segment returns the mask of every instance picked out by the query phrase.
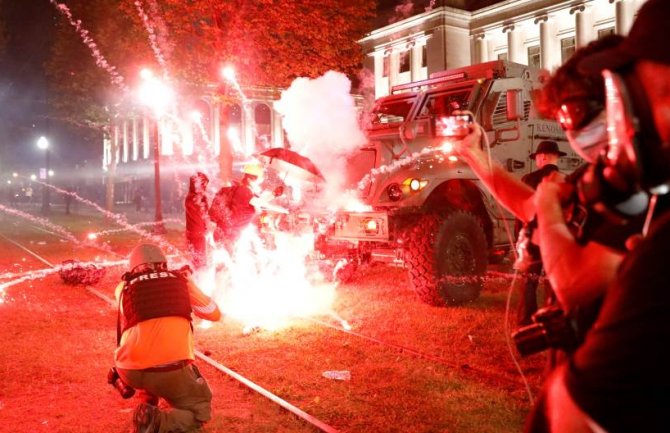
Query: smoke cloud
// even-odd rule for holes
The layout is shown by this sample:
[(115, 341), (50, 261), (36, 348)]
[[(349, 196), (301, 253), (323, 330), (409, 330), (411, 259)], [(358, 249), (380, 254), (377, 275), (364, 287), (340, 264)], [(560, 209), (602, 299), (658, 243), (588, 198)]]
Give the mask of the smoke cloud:
[(296, 78), (288, 89), (283, 92), (280, 99), (275, 105), (275, 109), (282, 115), (284, 128), (291, 145), (291, 149), (311, 159), (322, 172), (326, 180), (324, 200), (331, 203), (342, 192), (346, 179), (346, 157), (365, 143), (367, 139), (360, 127), (355, 103), (351, 93), (351, 82), (343, 73), (328, 70), (323, 76), (314, 79), (304, 78)]

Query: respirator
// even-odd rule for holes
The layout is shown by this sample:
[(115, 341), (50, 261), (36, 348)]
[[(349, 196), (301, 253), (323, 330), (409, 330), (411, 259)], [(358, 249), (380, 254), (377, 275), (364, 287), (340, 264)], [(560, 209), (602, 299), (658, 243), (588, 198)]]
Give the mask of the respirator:
[[(670, 189), (670, 151), (657, 134), (649, 101), (635, 72), (631, 70), (622, 75), (605, 69), (603, 73), (606, 95), (606, 111), (592, 120), (591, 124), (598, 123), (595, 119), (604, 116), (607, 141), (606, 146), (600, 150), (594, 162), (574, 181), (576, 198), (573, 211), (568, 219), (579, 241), (595, 241), (617, 249), (623, 249), (623, 242), (630, 235), (646, 231), (654, 209), (655, 196), (666, 194)], [(592, 136), (598, 141), (603, 128), (593, 124)], [(582, 134), (581, 130), (571, 131), (567, 128), (566, 133)], [(582, 135), (583, 143), (587, 143), (586, 135)]]

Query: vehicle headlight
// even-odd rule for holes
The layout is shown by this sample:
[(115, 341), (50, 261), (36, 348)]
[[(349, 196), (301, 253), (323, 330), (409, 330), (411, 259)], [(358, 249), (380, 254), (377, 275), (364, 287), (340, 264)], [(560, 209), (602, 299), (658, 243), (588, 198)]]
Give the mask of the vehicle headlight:
[(425, 187), (428, 183), (428, 180), (421, 179), (417, 178), (407, 178), (403, 183), (405, 186), (409, 188), (411, 192), (415, 192), (419, 191)]
[(380, 229), (380, 225), (376, 219), (369, 218), (369, 219), (364, 220), (363, 223), (364, 232), (369, 235), (374, 235), (378, 234)]

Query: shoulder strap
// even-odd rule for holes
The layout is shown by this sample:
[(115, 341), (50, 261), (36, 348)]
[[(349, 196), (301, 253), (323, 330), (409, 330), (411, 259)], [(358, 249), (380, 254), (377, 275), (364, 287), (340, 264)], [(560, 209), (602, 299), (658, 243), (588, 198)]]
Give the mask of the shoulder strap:
[(117, 305), (117, 346), (118, 348), (120, 344), (121, 334), (121, 313), (120, 313), (122, 302), (123, 296), (126, 288), (125, 284), (124, 287), (121, 291)]

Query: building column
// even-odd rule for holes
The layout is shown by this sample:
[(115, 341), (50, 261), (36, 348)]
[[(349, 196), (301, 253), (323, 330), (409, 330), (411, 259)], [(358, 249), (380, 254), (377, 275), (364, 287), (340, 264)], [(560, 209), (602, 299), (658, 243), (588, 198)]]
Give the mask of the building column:
[(508, 60), (517, 63), (525, 63), (524, 54), (520, 36), (520, 31), (515, 29), (515, 25), (510, 25), (503, 28), (503, 33), (507, 33), (507, 37), (508, 47), (507, 56)]
[(375, 94), (375, 99), (388, 94), (385, 77), (383, 76), (384, 62), (385, 53), (383, 49), (379, 51), (375, 51), (374, 56), (374, 72)]
[(285, 147), (284, 140), (282, 124), (282, 116), (274, 110), (274, 107), (272, 107), (273, 126), (272, 141), (272, 147)]
[(112, 125), (111, 140), (109, 140), (109, 157), (105, 182), (106, 182), (105, 189), (105, 209), (111, 213), (114, 209), (114, 189), (116, 177), (117, 159), (117, 152), (118, 126)]
[(410, 68), (411, 72), (411, 81), (414, 82), (423, 79), (423, 76), (421, 75), (422, 63), (422, 45), (417, 44), (416, 42), (412, 42), (410, 50), (411, 50), (411, 64)]
[(390, 54), (389, 65), (389, 94), (394, 85), (398, 84), (399, 64), (399, 52), (395, 49), (393, 49)]
[(534, 23), (539, 24), (540, 29), (540, 49), (541, 67), (550, 71), (555, 67), (554, 56), (554, 41), (555, 35), (553, 31), (552, 23), (548, 18), (546, 15), (536, 19)]
[(123, 162), (128, 162), (129, 156), (129, 148), (128, 125), (128, 121), (127, 119), (123, 119), (122, 124), (122, 129), (123, 157)]
[(148, 159), (150, 155), (151, 144), (150, 139), (150, 126), (149, 124), (150, 120), (145, 113), (142, 118), (142, 133), (143, 155), (143, 159)]
[(113, 158), (114, 164), (118, 164), (120, 162), (120, 158), (119, 135), (120, 135), (119, 130), (119, 126), (116, 122), (113, 127), (112, 140)]
[(589, 18), (584, 5), (580, 5), (570, 10), (570, 14), (575, 14), (575, 40), (576, 50), (588, 44), (592, 38), (591, 30), (589, 27), (588, 17)]
[(616, 33), (622, 35), (626, 35), (630, 29), (633, 19), (633, 15), (630, 10), (630, 5), (629, 1), (625, 0), (618, 0), (615, 4), (615, 29)]
[(139, 148), (138, 125), (138, 119), (134, 116), (132, 119), (132, 160), (135, 161), (139, 158)]
[(485, 38), (485, 33), (481, 33), (474, 36), (475, 38), (475, 50), (477, 57), (476, 59), (477, 63), (482, 63), (488, 61), (488, 49), (487, 42)]

